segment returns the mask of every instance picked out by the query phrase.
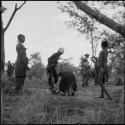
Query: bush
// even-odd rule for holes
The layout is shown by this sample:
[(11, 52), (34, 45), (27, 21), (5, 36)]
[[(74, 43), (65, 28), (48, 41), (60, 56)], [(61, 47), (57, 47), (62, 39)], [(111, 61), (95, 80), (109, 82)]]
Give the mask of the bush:
[(2, 74), (1, 77), (1, 84), (2, 88), (6, 88), (5, 87), (9, 82), (6, 72)]
[(36, 78), (42, 79), (42, 77), (44, 70), (42, 67), (42, 64), (40, 63), (38, 63), (34, 65), (30, 68), (30, 72), (29, 70), (27, 74), (28, 79), (32, 79), (33, 76), (38, 77)]

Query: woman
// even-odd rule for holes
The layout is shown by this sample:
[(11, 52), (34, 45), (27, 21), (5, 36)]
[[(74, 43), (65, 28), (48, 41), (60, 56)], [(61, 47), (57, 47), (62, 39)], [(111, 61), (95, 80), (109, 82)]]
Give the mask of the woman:
[(18, 44), (16, 46), (17, 55), (17, 59), (15, 65), (15, 72), (16, 86), (15, 91), (17, 95), (19, 92), (19, 90), (21, 90), (24, 84), (25, 79), (26, 75), (26, 70), (29, 70), (28, 65), (28, 59), (26, 55), (26, 49), (23, 44), (25, 41), (25, 36), (23, 34), (19, 34), (17, 38), (18, 38)]

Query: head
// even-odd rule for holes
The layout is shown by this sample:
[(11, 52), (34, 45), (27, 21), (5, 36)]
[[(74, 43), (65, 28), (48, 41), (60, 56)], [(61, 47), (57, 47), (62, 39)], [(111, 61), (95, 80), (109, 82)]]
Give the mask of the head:
[(24, 43), (25, 41), (25, 36), (23, 34), (19, 34), (17, 38), (19, 39), (17, 40), (21, 43)]
[(87, 58), (89, 58), (89, 54), (87, 54), (83, 55)]
[(60, 47), (58, 50), (59, 53), (62, 54), (64, 53), (64, 48)]
[(103, 40), (101, 44), (102, 49), (108, 49), (108, 42), (105, 40)]

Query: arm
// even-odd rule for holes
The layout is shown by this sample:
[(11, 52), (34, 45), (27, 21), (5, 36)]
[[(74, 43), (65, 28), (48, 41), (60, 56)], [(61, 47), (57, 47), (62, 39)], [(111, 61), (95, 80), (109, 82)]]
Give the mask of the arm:
[(97, 60), (93, 57), (89, 58), (95, 63), (96, 61)]

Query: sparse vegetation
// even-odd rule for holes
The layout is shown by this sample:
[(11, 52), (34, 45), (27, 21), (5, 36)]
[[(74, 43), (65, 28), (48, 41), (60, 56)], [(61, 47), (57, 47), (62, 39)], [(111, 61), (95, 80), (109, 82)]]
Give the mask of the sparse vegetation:
[[(1, 39), (1, 57), (2, 55), (1, 62), (1, 101), (1, 124), (124, 124), (124, 91), (123, 87), (124, 79), (124, 73), (125, 41), (125, 28), (122, 22), (125, 17), (122, 17), (123, 13), (120, 9), (109, 18), (108, 16), (109, 10), (106, 14), (104, 10), (107, 10), (107, 4), (111, 10), (116, 9), (117, 11), (117, 7), (124, 8), (125, 6), (125, 2), (111, 1), (100, 2), (96, 1), (95, 2), (89, 1), (80, 1), (78, 2), (74, 1), (63, 2), (63, 5), (60, 1), (59, 8), (62, 13), (67, 13), (72, 20), (65, 22), (68, 27), (76, 29), (81, 35), (86, 34), (86, 38), (91, 42), (92, 55), (96, 56), (98, 44), (104, 39), (107, 39), (109, 42), (109, 61), (108, 61), (110, 75), (108, 81), (105, 85), (113, 100), (108, 100), (107, 98), (99, 99), (98, 97), (100, 93), (100, 87), (93, 84), (93, 78), (90, 79), (87, 87), (83, 88), (81, 84), (82, 83), (82, 79), (80, 67), (76, 67), (72, 62), (73, 57), (68, 58), (62, 60), (57, 67), (57, 71), (62, 71), (66, 70), (73, 71), (76, 76), (78, 90), (73, 97), (71, 96), (66, 96), (54, 95), (49, 91), (49, 87), (47, 82), (47, 78), (46, 67), (43, 65), (40, 52), (38, 52), (31, 54), (29, 59), (30, 69), (27, 73), (25, 83), (21, 92), (17, 96), (14, 92), (15, 88), (16, 81), (15, 83), (14, 72), (12, 78), (13, 79), (8, 79), (7, 74), (4, 68), (5, 60), (5, 54), (4, 39), (5, 33), (14, 17), (17, 11), (22, 8), (26, 1), (25, 1), (18, 7), (16, 2), (15, 8), (6, 26), (3, 28), (3, 21), (1, 17), (2, 32)], [(105, 27), (100, 28), (99, 24), (103, 24), (111, 29), (116, 32), (111, 32)], [(8, 9), (2, 5), (1, 12), (2, 15)], [(48, 36), (48, 31), (43, 28), (45, 32), (47, 31), (47, 38)], [(40, 40), (35, 38), (36, 43)], [(118, 78), (121, 83), (117, 84)], [(55, 15), (50, 16), (54, 19)], [(34, 38), (38, 37), (38, 33)], [(49, 18), (49, 23), (52, 22)], [(40, 39), (41, 44), (43, 39)], [(41, 18), (43, 20), (43, 13)], [(58, 44), (60, 42), (54, 42)], [(48, 48), (46, 45), (45, 49)], [(36, 23), (34, 21), (33, 25)], [(49, 37), (50, 41), (52, 39)], [(56, 36), (52, 34), (54, 37)], [(50, 44), (49, 42), (46, 44)], [(99, 6), (95, 5), (98, 4)]]
[[(11, 94), (13, 93), (5, 93), (2, 89), (1, 100), (1, 114), (2, 124), (48, 124), (53, 123), (51, 124), (61, 123), (59, 124), (69, 123), (74, 124), (72, 123), (93, 124), (115, 124), (119, 123), (123, 124), (124, 122), (124, 109), (123, 111), (124, 105), (124, 98), (120, 99), (122, 91), (123, 86), (119, 86), (109, 85), (107, 87), (113, 97), (113, 98), (112, 102), (106, 99), (101, 99), (101, 100), (97, 98), (100, 92), (100, 87), (90, 86), (86, 88), (81, 88), (80, 86), (82, 85), (78, 84), (78, 91), (74, 97), (67, 96), (53, 95), (49, 92), (48, 87), (46, 82), (39, 79), (33, 76), (32, 80), (30, 80), (26, 79), (22, 94), (18, 96), (14, 95)], [(7, 83), (6, 77), (3, 77), (4, 83)]]

